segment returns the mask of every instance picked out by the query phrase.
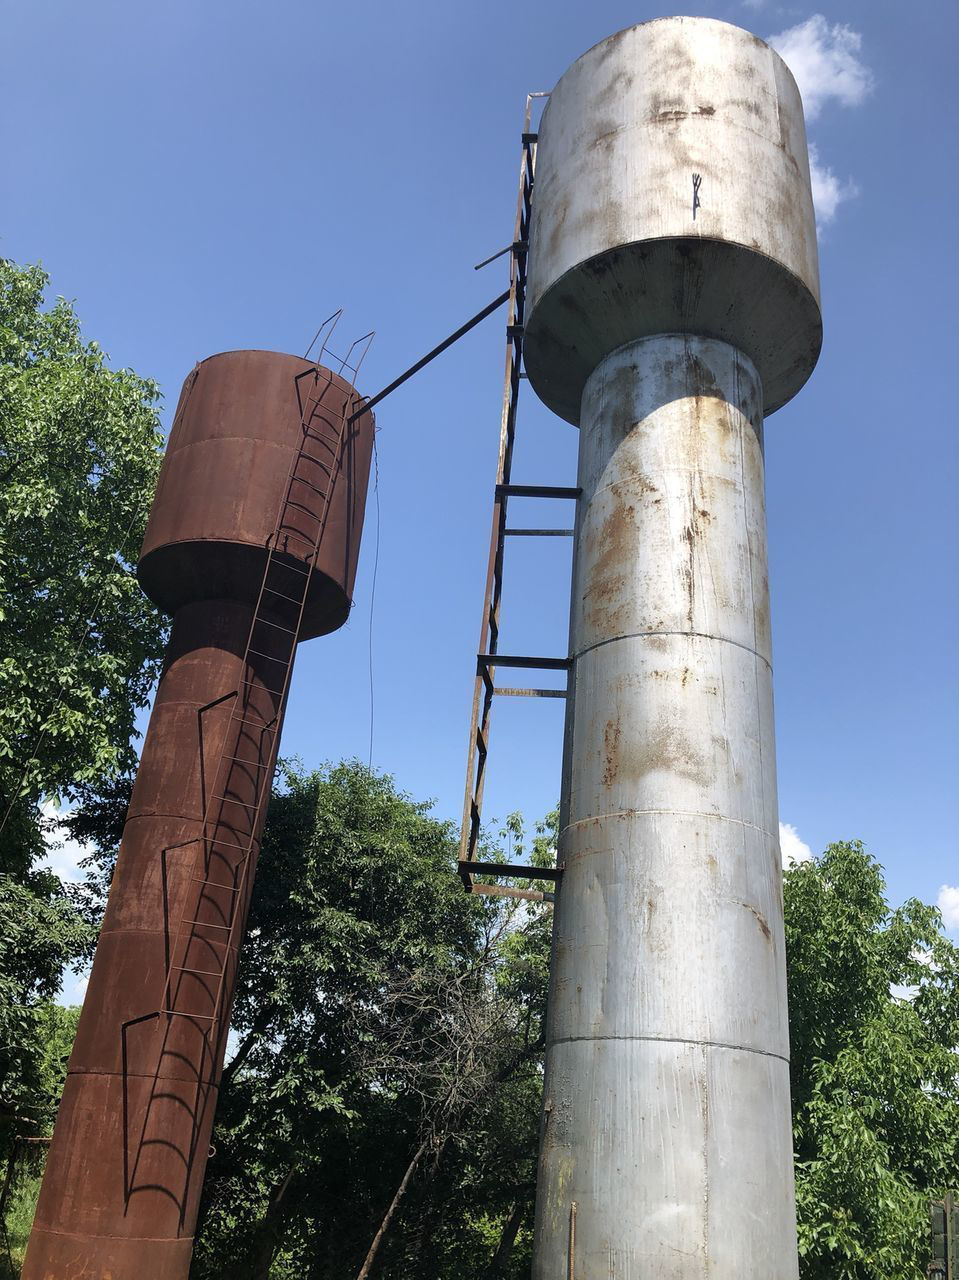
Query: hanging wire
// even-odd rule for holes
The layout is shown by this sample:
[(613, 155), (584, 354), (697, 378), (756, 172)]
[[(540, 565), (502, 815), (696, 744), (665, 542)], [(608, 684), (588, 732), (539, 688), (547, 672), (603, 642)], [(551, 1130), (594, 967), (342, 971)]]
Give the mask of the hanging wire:
[(374, 425), (373, 444), (374, 474), (374, 491), (376, 515), (376, 526), (374, 558), (370, 605), (368, 648), (369, 652), (370, 714), (369, 753), (368, 769), (372, 770), (374, 731), (374, 687), (373, 642), (374, 611), (380, 540), (380, 511), (378, 457), (375, 426)]

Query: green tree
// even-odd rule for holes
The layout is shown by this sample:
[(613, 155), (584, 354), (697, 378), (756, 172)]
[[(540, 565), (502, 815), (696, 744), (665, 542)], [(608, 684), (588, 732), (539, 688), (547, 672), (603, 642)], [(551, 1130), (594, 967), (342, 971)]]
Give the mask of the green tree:
[(0, 1003), (0, 1114), (26, 1123), (41, 1104), (38, 1088), (46, 1047), (42, 1007), (57, 991), (63, 967), (89, 944), (90, 935), (57, 878), (36, 868), (46, 849), (40, 798), (89, 790), (132, 764), (134, 719), (155, 678), (164, 638), (164, 624), (139, 589), (132, 569), (160, 462), (156, 385), (127, 370), (110, 370), (98, 345), (82, 338), (74, 309), (62, 298), (45, 310), (46, 274), (37, 266), (20, 267), (0, 258)]
[(51, 872), (32, 872), (21, 883), (8, 876), (0, 876), (0, 1160), (9, 1150), (15, 1134), (42, 1134), (53, 1117), (59, 1100), (59, 1089), (51, 1090), (60, 1077), (50, 1066), (62, 1046), (55, 1033), (52, 1001), (59, 988), (61, 971), (87, 943), (88, 930)]
[[(455, 874), (456, 844), (451, 829), (362, 765), (346, 764), (311, 774), (290, 770), (270, 810), (232, 1020), (237, 1049), (225, 1072), (193, 1273), (196, 1277), (354, 1277), (364, 1274), (480, 1277), (491, 1263), (513, 1215), (512, 1234), (492, 1275), (519, 1275), (506, 1267), (530, 1197), (538, 1112), (541, 1029), (516, 994), (534, 985), (519, 936), (532, 922), (514, 903), (465, 896)], [(491, 1197), (465, 1220), (456, 1188)], [(474, 1256), (470, 1268), (461, 1267), (467, 1245)]]
[[(456, 881), (454, 834), (382, 779), (356, 764), (311, 774), (292, 770), (272, 805), (255, 892), (234, 1020), (237, 1048), (224, 1080), (194, 1271), (196, 1278), (356, 1279), (379, 1229), (386, 1227), (369, 1262), (371, 1280), (519, 1280), (529, 1272), (551, 915), (546, 905), (466, 898)], [(943, 935), (937, 911), (914, 900), (891, 910), (880, 868), (858, 842), (831, 845), (820, 858), (790, 869), (784, 879), (801, 1275), (809, 1280), (920, 1280), (928, 1260), (928, 1199), (959, 1183), (959, 952)], [(517, 814), (483, 857), (551, 863), (557, 838), (554, 813), (528, 842)], [(78, 834), (107, 839), (116, 824), (103, 804)]]
[[(48, 999), (33, 1002), (19, 1027), (3, 1027), (4, 1047), (9, 1046), (5, 1035), (11, 1030), (29, 1043), (36, 1042), (40, 1047), (36, 1053), (24, 1055), (21, 1093), (17, 1098), (17, 1125), (16, 1142), (8, 1132), (0, 1162), (0, 1188), (3, 1204), (4, 1256), (0, 1254), (0, 1276), (13, 1278), (19, 1274), (35, 1210), (46, 1153), (45, 1140), (51, 1136), (80, 1012), (79, 1007), (62, 1008)], [(8, 939), (8, 929), (12, 923), (17, 934), (25, 935), (35, 923), (29, 914), (33, 904), (28, 897), (26, 901), (27, 912), (23, 920), (0, 920), (0, 937)], [(2, 1116), (0, 1122), (9, 1128), (9, 1116)]]
[(881, 869), (857, 841), (831, 844), (821, 857), (787, 870), (784, 891), (790, 1010), (794, 1126), (801, 1275), (811, 1280), (920, 1280), (928, 1263), (928, 1199), (959, 1183), (959, 950), (943, 936), (938, 911), (915, 900), (890, 910)]
[(45, 273), (37, 266), (22, 267), (0, 259), (0, 667), (0, 781), (8, 803), (17, 795), (58, 794), (78, 782), (95, 781), (133, 763), (132, 741), (135, 711), (145, 704), (157, 674), (164, 637), (164, 624), (137, 584), (133, 569), (156, 481), (162, 440), (156, 410), (157, 386), (128, 370), (111, 370), (98, 343), (83, 339), (73, 307), (62, 297), (44, 311)]

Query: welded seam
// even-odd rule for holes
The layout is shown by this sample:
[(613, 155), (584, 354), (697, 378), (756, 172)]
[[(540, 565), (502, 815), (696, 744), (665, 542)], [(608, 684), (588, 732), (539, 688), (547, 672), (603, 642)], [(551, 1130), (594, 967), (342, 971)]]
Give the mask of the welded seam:
[(649, 808), (645, 809), (627, 809), (606, 812), (575, 820), (562, 829), (561, 834), (588, 823), (594, 822), (601, 818), (662, 815), (713, 819), (751, 829), (768, 838), (778, 840), (778, 831), (774, 833), (761, 826), (744, 820), (721, 814), (702, 811), (692, 811), (674, 808)]
[[(71, 1077), (81, 1076), (95, 1078), (104, 1077), (146, 1080), (152, 1081), (156, 1079), (173, 1082), (185, 1083), (193, 1087), (197, 1084), (197, 1074), (189, 1075), (158, 1074), (154, 1071), (148, 1072), (135, 1072), (131, 1071), (98, 1069), (96, 1070), (79, 1068), (68, 1070), (67, 1075)], [(200, 1086), (210, 1086), (218, 1090), (220, 1086), (219, 1079), (203, 1076), (199, 1080)], [(165, 1055), (179, 1055), (177, 1050), (164, 1050)], [(185, 1015), (184, 1018), (200, 1015)]]
[[(146, 819), (157, 819), (172, 820), (202, 824), (204, 820), (203, 815), (195, 816), (161, 811), (145, 810), (127, 816), (126, 822), (139, 821)], [(202, 840), (204, 836), (196, 836), (196, 841)]]
[(91, 1232), (70, 1232), (56, 1229), (37, 1222), (35, 1229), (47, 1234), (78, 1240), (100, 1240), (110, 1243), (125, 1243), (129, 1241), (135, 1243), (178, 1243), (190, 1244), (194, 1239), (194, 1235), (186, 1236), (162, 1237), (140, 1236), (126, 1236), (122, 1237)]
[(750, 1046), (708, 1040), (666, 1036), (644, 1035), (605, 1035), (601, 1036), (574, 1036), (558, 1037), (548, 1042), (548, 1047), (568, 1043), (611, 1041), (671, 1043), (728, 1050), (755, 1054), (772, 1058), (783, 1062), (788, 1066), (790, 1061), (789, 1057), (779, 1053)]
[(763, 662), (771, 674), (772, 670), (771, 663), (761, 654), (750, 646), (725, 637), (697, 631), (679, 630), (649, 630), (609, 637), (595, 642), (572, 655), (574, 661), (603, 646), (629, 639), (659, 636), (663, 637), (674, 636), (704, 638), (738, 647)]

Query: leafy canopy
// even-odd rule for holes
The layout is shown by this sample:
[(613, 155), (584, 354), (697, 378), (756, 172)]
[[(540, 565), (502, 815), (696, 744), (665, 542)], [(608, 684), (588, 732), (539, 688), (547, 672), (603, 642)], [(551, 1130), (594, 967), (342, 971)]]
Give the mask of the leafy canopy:
[(97, 342), (83, 340), (73, 307), (63, 298), (44, 311), (45, 274), (39, 266), (22, 267), (0, 259), (0, 784), (8, 802), (21, 788), (25, 795), (58, 794), (78, 782), (95, 781), (133, 763), (132, 742), (135, 711), (145, 704), (157, 674), (165, 627), (132, 574), (161, 459), (156, 384), (125, 369), (111, 370)]
[[(356, 1280), (374, 1235), (394, 1208), (369, 1272), (372, 1280), (414, 1275), (420, 1280), (519, 1280), (529, 1272), (551, 919), (545, 906), (463, 896), (455, 875), (456, 842), (450, 829), (361, 765), (345, 764), (313, 774), (291, 769), (270, 811), (241, 969), (234, 1021), (236, 1050), (223, 1083), (193, 1275), (221, 1280)], [(880, 867), (858, 842), (844, 842), (786, 872), (784, 882), (800, 1262), (802, 1280), (921, 1280), (929, 1260), (929, 1200), (959, 1183), (959, 950), (943, 935), (938, 911), (915, 900), (890, 909)], [(107, 806), (80, 816), (76, 833), (109, 846), (116, 829)], [(529, 860), (545, 864), (555, 848), (555, 814), (532, 841)], [(506, 822), (510, 861), (526, 857), (523, 825), (515, 814)], [(494, 844), (483, 858), (506, 857)]]
[(929, 1255), (929, 1200), (959, 1183), (959, 950), (943, 936), (938, 911), (913, 899), (893, 911), (889, 908), (881, 869), (858, 841), (831, 844), (819, 859), (799, 864), (786, 872), (784, 890), (789, 991), (798, 1224), (802, 1280), (917, 1280), (925, 1276)]
[(137, 585), (132, 568), (154, 489), (160, 459), (156, 385), (127, 370), (110, 370), (97, 343), (83, 340), (73, 308), (63, 298), (45, 310), (46, 275), (41, 269), (0, 259), (0, 825), (0, 1147), (16, 1133), (36, 1132), (50, 1117), (49, 1057), (51, 1007), (64, 967), (89, 947), (92, 934), (56, 876), (36, 868), (47, 852), (39, 798), (95, 788), (135, 760), (131, 744), (136, 711), (145, 703), (156, 674), (164, 639), (164, 625)]
[(288, 768), (281, 792), (274, 796), (261, 855), (232, 1024), (238, 1041), (219, 1106), (194, 1275), (224, 1277), (356, 1275), (407, 1168), (413, 1172), (410, 1188), (380, 1254), (390, 1268), (437, 1263), (443, 1232), (422, 1234), (427, 1218), (437, 1227), (467, 1146), (478, 1156), (505, 1089), (527, 1089), (524, 1120), (507, 1135), (509, 1158), (490, 1161), (501, 1203), (515, 1185), (517, 1159), (528, 1164), (537, 1113), (537, 1048), (514, 1001), (498, 988), (496, 959), (503, 939), (500, 909), (464, 894), (455, 873), (456, 845), (451, 829), (394, 788), (392, 782), (354, 762), (310, 774)]

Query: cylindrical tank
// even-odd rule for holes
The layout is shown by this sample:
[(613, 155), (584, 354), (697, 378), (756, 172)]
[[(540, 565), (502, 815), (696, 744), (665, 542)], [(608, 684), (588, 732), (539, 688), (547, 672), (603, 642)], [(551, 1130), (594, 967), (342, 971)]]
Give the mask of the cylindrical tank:
[[(263, 571), (264, 547), (272, 534), (294, 456), (299, 448), (304, 414), (315, 401), (309, 425), (312, 436), (335, 438), (343, 412), (354, 413), (360, 401), (344, 378), (298, 357), (263, 350), (225, 352), (202, 361), (184, 383), (137, 569), (144, 591), (170, 614), (189, 599), (227, 598), (255, 602)], [(335, 630), (345, 622), (350, 608), (362, 530), (372, 447), (373, 415), (363, 415), (349, 429), (339, 477), (331, 493), (323, 537), (309, 589), (300, 637), (305, 640)], [(309, 441), (309, 451), (318, 461), (301, 463), (291, 496), (295, 504), (287, 515), (292, 527), (287, 554), (293, 568), (307, 558), (310, 546), (294, 536), (297, 527), (309, 534), (333, 453), (318, 439)]]
[[(140, 561), (140, 579), (152, 597), (175, 618), (149, 725), (53, 1139), (23, 1275), (28, 1280), (186, 1280), (216, 1103), (240, 948), (274, 767), (304, 585), (309, 584), (300, 636), (322, 634), (346, 620), (356, 568), (374, 428), (370, 413), (345, 426), (360, 401), (341, 378), (295, 357), (265, 352), (235, 352), (205, 360), (185, 383)], [(280, 524), (281, 546), (266, 578), (267, 548)], [(318, 569), (308, 578), (309, 548), (319, 537)]]
[(584, 383), (603, 357), (628, 341), (664, 332), (687, 332), (729, 341), (752, 359), (763, 381), (765, 414), (771, 413), (798, 391), (816, 363), (821, 343), (817, 248), (802, 104), (794, 79), (779, 55), (758, 38), (734, 26), (708, 18), (664, 18), (629, 28), (601, 42), (575, 62), (553, 89), (539, 129), (531, 234), (524, 359), (536, 392), (559, 416), (578, 423)]
[(563, 871), (556, 902), (534, 1255), (534, 1280), (654, 1276), (659, 1280), (795, 1280), (797, 1269), (788, 1068), (788, 1043), (764, 504), (763, 417), (795, 394), (815, 364), (821, 341), (815, 235), (801, 103), (794, 81), (779, 56), (749, 33), (711, 19), (677, 18), (642, 24), (603, 41), (574, 64), (554, 90), (540, 125), (530, 245), (526, 367), (537, 394), (581, 430), (559, 859)]

